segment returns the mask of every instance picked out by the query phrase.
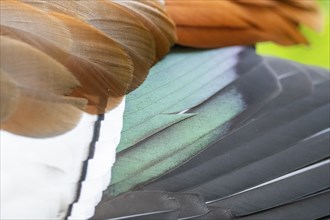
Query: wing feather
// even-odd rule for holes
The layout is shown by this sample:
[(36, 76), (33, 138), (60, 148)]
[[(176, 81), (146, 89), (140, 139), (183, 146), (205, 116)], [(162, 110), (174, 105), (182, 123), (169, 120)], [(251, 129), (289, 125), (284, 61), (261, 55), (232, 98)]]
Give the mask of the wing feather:
[(219, 47), (235, 45), (249, 45), (264, 41), (273, 41), (277, 43), (285, 45), (300, 44), (307, 44), (308, 42), (299, 30), (300, 25), (306, 25), (317, 31), (321, 30), (322, 24), (322, 19), (320, 11), (315, 1), (275, 0), (239, 0), (217, 1), (206, 1), (198, 0), (194, 1), (166, 0), (166, 9), (174, 21), (177, 27), (178, 43), (182, 45), (203, 48)]
[[(80, 119), (82, 111), (86, 107), (87, 100), (79, 98), (67, 97), (66, 95), (70, 93), (73, 88), (79, 85), (78, 80), (62, 65), (47, 55), (25, 43), (2, 36), (1, 38), (1, 90), (6, 90), (2, 96), (5, 96), (1, 102), (4, 106), (5, 114), (1, 121), (1, 128), (12, 133), (28, 136), (41, 137), (46, 137), (54, 134), (58, 135), (72, 129)], [(13, 95), (5, 93), (13, 91)], [(5, 89), (9, 87), (10, 90)]]

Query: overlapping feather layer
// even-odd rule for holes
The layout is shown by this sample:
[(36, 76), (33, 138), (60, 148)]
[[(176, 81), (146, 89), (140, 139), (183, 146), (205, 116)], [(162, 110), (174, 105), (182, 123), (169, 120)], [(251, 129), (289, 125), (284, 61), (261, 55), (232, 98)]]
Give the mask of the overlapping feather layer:
[(178, 43), (183, 45), (204, 48), (221, 47), (235, 45), (251, 45), (263, 41), (273, 41), (282, 45), (303, 44), (309, 43), (299, 30), (299, 25), (303, 24), (315, 30), (320, 30), (322, 26), (321, 14), (318, 6), (316, 0), (210, 0), (166, 0), (166, 9), (176, 24), (178, 39)]
[(48, 1), (36, 0), (7, 0), (1, 2), (1, 129), (17, 134), (32, 137), (46, 137), (58, 135), (74, 128), (80, 119), (82, 111), (94, 114), (103, 113), (117, 106), (125, 94), (139, 86), (144, 80), (151, 66), (167, 53), (176, 40), (173, 24), (158, 1), (122, 1), (100, 0), (96, 1), (70, 0), (65, 1), (57, 0)]
[[(70, 0), (65, 1), (57, 0), (48, 1), (38, 0), (6, 0), (1, 3), (1, 128), (17, 134), (35, 137), (44, 137), (57, 135), (72, 129), (78, 122), (82, 111), (95, 114), (103, 113), (118, 105), (125, 94), (138, 87), (144, 80), (151, 66), (167, 53), (176, 40), (174, 25), (168, 17), (164, 9), (158, 0), (100, 0), (96, 1)], [(253, 44), (260, 41), (272, 41), (286, 45), (308, 42), (299, 31), (299, 25), (304, 24), (316, 30), (321, 28), (320, 12), (315, 1), (285, 0), (243, 0), (213, 1), (194, 0), (190, 1), (180, 0), (165, 0), (166, 9), (176, 25), (176, 32), (179, 44), (196, 47), (206, 48), (236, 45)], [(35, 111), (39, 111), (37, 117)]]

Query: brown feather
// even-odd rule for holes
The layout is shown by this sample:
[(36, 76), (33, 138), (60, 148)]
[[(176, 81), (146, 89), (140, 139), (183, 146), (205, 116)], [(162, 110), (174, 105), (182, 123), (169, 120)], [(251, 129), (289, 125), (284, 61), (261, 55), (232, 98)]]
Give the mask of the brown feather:
[[(46, 137), (60, 134), (73, 128), (80, 119), (81, 110), (94, 114), (104, 113), (115, 107), (121, 102), (124, 95), (136, 88), (144, 81), (152, 65), (169, 51), (175, 40), (174, 26), (159, 2), (139, 1), (129, 6), (116, 3), (109, 0), (87, 1), (81, 0), (53, 1), (31, 0), (10, 0), (1, 2), (1, 9), (0, 34), (6, 41), (15, 43), (3, 45), (1, 41), (1, 48), (15, 48), (16, 55), (8, 52), (4, 55), (1, 64), (1, 97), (5, 104), (1, 103), (1, 128), (17, 134), (36, 137)], [(60, 78), (62, 70), (74, 80), (75, 84), (67, 84), (65, 79)], [(52, 77), (41, 72), (47, 70), (61, 71), (57, 75), (53, 73)], [(22, 66), (28, 66), (29, 74), (22, 74)], [(30, 53), (35, 55), (20, 57), (17, 53)], [(18, 62), (14, 63), (17, 57), (23, 58)], [(4, 62), (12, 64), (10, 69)], [(17, 45), (24, 45), (19, 50)]]
[[(71, 73), (66, 68), (49, 56), (25, 43), (1, 36), (1, 83), (5, 83), (5, 87), (15, 87), (14, 92), (12, 97), (9, 93), (0, 103), (4, 105), (5, 112), (11, 111), (5, 115), (5, 119), (1, 121), (1, 128), (8, 131), (18, 134), (33, 137), (44, 137), (61, 134), (70, 130), (74, 127), (79, 120), (82, 112), (86, 106), (87, 100), (67, 97), (65, 95), (70, 93), (73, 88), (80, 84)], [(8, 89), (5, 94), (13, 89)]]
[(275, 1), (265, 0), (233, 0), (240, 4), (248, 4), (258, 6), (263, 6), (261, 7), (268, 6), (272, 6), (276, 5), (276, 2)]
[(10, 78), (4, 71), (0, 69), (0, 107), (1, 105), (0, 123), (2, 123), (9, 119), (12, 116), (16, 109), (18, 104), (18, 99), (20, 95), (20, 94), (19, 90), (15, 84)]
[(318, 4), (317, 4), (315, 0), (280, 0), (281, 2), (292, 5), (296, 7), (298, 7), (309, 11), (313, 10), (311, 11), (319, 10)]
[(144, 81), (155, 58), (155, 45), (153, 37), (149, 31), (137, 18), (126, 11), (120, 6), (109, 1), (104, 0), (94, 1), (87, 1), (83, 0), (73, 1), (69, 1), (55, 0), (47, 2), (43, 1), (30, 1), (25, 1), (25, 2), (44, 11), (53, 11), (65, 14), (79, 19), (87, 23), (100, 31), (108, 37), (120, 44), (130, 57), (132, 59), (134, 68), (133, 73), (133, 79), (129, 87), (129, 91), (130, 91), (136, 88)]
[(175, 31), (174, 33), (175, 28), (174, 23), (168, 18), (163, 10), (160, 10), (160, 6), (156, 8), (152, 7), (153, 3), (149, 3), (148, 0), (143, 1), (143, 0), (130, 1), (130, 0), (125, 1), (121, 0), (115, 0), (114, 2), (120, 5), (125, 7), (125, 9), (138, 18), (149, 30), (152, 34), (155, 40), (156, 46), (156, 58), (154, 62), (155, 63), (169, 52), (169, 50), (176, 40)]
[(298, 24), (303, 24), (316, 31), (321, 31), (323, 24), (322, 13), (321, 13), (319, 8), (316, 7), (315, 10), (312, 6), (309, 10), (301, 10), (298, 6), (298, 8), (291, 4), (286, 4), (282, 2), (277, 5), (277, 8), (280, 8), (280, 10), (275, 10), (275, 12), (279, 13), (279, 14), (288, 19), (289, 19)]
[(71, 105), (61, 102), (60, 103), (52, 102), (52, 100), (40, 101), (34, 98), (24, 94), (20, 97), (17, 109), (11, 117), (3, 123), (1, 125), (1, 129), (20, 135), (31, 137), (42, 138), (54, 136), (62, 134), (73, 129), (80, 120), (82, 111)]
[[(63, 22), (71, 32), (72, 37), (75, 43), (72, 52), (71, 50), (72, 55), (76, 55), (76, 57), (68, 61), (68, 65), (70, 70), (77, 78), (81, 84), (81, 87), (74, 91), (72, 95), (81, 94), (90, 101), (88, 107), (88, 112), (93, 113), (103, 113), (118, 105), (121, 100), (121, 97), (125, 94), (132, 79), (133, 65), (131, 59), (119, 44), (106, 36), (101, 32), (89, 25), (79, 20), (69, 16), (58, 13), (49, 13)], [(87, 69), (81, 67), (77, 61), (79, 61), (90, 67)]]
[[(132, 63), (130, 58), (119, 44), (107, 37), (97, 30), (85, 23), (72, 17), (57, 13), (50, 13), (46, 14), (36, 9), (22, 3), (15, 3), (20, 5), (20, 7), (12, 7), (10, 11), (2, 8), (2, 15), (1, 24), (3, 25), (2, 30), (6, 34), (24, 41), (46, 53), (68, 68), (79, 81), (82, 86), (76, 87), (72, 94), (74, 96), (86, 98), (89, 100), (87, 111), (91, 113), (101, 113), (119, 104), (131, 81), (133, 68)], [(47, 35), (57, 35), (57, 26), (48, 25), (53, 27), (48, 29), (47, 32), (43, 32), (35, 21), (28, 22), (31, 16), (31, 11), (36, 14), (45, 21), (52, 20), (56, 20), (69, 31), (69, 36), (71, 43), (70, 47), (63, 47)], [(20, 17), (12, 22), (6, 22), (13, 20), (12, 14), (18, 14)]]
[(307, 1), (289, 0), (228, 0), (224, 1), (220, 0), (209, 1), (197, 0), (190, 1), (178, 0), (166, 0), (166, 9), (176, 24), (178, 39), (178, 43), (187, 46), (206, 48), (219, 47), (233, 45), (248, 45), (263, 41), (273, 41), (282, 45), (303, 44), (308, 44), (307, 39), (299, 32), (299, 25), (304, 24), (316, 30), (320, 30), (322, 23), (321, 16), (316, 2), (312, 0), (307, 3), (301, 3)]

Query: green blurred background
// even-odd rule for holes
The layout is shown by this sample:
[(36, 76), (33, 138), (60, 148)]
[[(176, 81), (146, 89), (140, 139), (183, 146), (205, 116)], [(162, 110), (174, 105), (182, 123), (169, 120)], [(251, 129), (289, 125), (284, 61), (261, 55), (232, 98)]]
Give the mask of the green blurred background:
[(311, 45), (305, 46), (302, 45), (286, 47), (280, 46), (270, 43), (261, 43), (257, 45), (257, 49), (258, 53), (266, 55), (272, 55), (297, 61), (302, 63), (320, 66), (330, 69), (330, 32), (330, 0), (319, 0), (319, 4), (321, 5), (324, 17), (324, 27), (321, 33), (316, 33), (308, 28), (304, 27), (301, 28), (303, 32), (308, 39)]

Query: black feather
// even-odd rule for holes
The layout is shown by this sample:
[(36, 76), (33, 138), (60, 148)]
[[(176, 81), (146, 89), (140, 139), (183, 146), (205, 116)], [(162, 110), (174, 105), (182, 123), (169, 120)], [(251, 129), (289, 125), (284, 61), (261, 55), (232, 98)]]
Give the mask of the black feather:
[(251, 215), (245, 217), (237, 218), (239, 220), (251, 220), (280, 219), (301, 220), (320, 219), (324, 220), (329, 218), (330, 208), (330, 190), (324, 190), (326, 191), (319, 192), (303, 198), (297, 201), (271, 209)]
[(175, 198), (171, 197), (168, 193), (162, 192), (130, 192), (111, 200), (104, 200), (97, 206), (97, 210), (95, 216), (91, 219), (115, 219), (120, 217), (128, 219), (132, 218), (137, 219), (155, 219), (159, 218), (164, 219), (177, 219), (179, 215), (179, 204)]
[[(238, 63), (234, 68), (239, 78), (188, 111), (195, 115), (161, 130), (119, 154), (119, 160), (123, 157), (129, 158), (129, 151), (146, 148), (151, 140), (161, 140), (166, 148), (166, 138), (168, 133), (175, 133), (171, 137), (179, 141), (181, 129), (189, 129), (189, 120), (207, 113), (207, 109), (217, 104), (216, 100), (233, 90), (237, 90), (246, 104), (244, 109), (228, 121), (218, 125), (216, 138), (204, 145), (200, 151), (189, 152), (199, 143), (197, 139), (189, 145), (180, 148), (154, 161), (155, 165), (161, 164), (183, 152), (189, 153), (186, 159), (174, 164), (162, 173), (155, 173), (152, 177), (135, 184), (135, 189), (144, 191), (131, 192), (115, 198), (106, 193), (103, 201), (97, 209), (97, 219), (104, 219), (115, 216), (121, 219), (225, 219), (311, 219), (324, 218), (330, 215), (329, 201), (330, 175), (329, 159), (330, 155), (330, 112), (329, 71), (316, 67), (307, 66), (286, 60), (256, 55), (253, 49), (249, 48), (240, 53)], [(147, 166), (133, 174), (137, 177), (147, 171)], [(232, 53), (233, 59), (238, 54)], [(153, 73), (153, 80), (158, 75)], [(215, 113), (213, 117), (221, 117)], [(130, 181), (134, 182), (133, 176)]]
[(222, 199), (218, 201), (209, 203), (214, 206), (230, 209), (235, 216), (242, 216), (251, 214), (286, 204), (290, 203), (302, 198), (329, 188), (330, 182), (330, 171), (329, 160), (324, 162), (320, 162), (320, 166), (317, 167), (278, 181), (243, 192), (238, 192), (238, 194)]
[[(210, 146), (204, 151), (179, 168), (157, 180), (153, 183), (148, 184), (144, 189), (159, 189), (171, 191), (178, 191), (186, 189), (205, 182), (237, 168), (247, 159), (247, 155), (256, 156), (249, 161), (252, 162), (258, 158), (262, 159), (262, 155), (257, 152), (265, 150), (265, 156), (278, 152), (321, 130), (325, 129), (329, 124), (329, 114), (327, 110), (327, 103), (329, 99), (329, 88), (328, 81), (319, 85), (314, 91), (312, 95), (292, 103), (284, 108), (280, 108), (273, 112), (258, 119), (246, 125)], [(304, 135), (302, 134), (314, 125), (315, 129)], [(313, 113), (314, 108), (322, 108), (318, 111)], [(307, 122), (309, 126), (305, 130), (304, 126)], [(287, 132), (292, 132), (293, 136), (289, 136)], [(300, 129), (302, 137), (299, 137), (299, 129)], [(323, 111), (323, 116), (318, 114)], [(297, 129), (293, 129), (296, 125)]]

